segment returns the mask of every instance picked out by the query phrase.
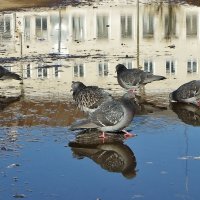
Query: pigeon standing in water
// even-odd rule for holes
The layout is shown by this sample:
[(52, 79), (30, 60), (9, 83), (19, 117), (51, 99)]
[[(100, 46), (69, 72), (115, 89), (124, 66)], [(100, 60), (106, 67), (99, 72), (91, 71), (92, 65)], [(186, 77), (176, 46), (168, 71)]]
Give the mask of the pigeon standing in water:
[(120, 64), (119, 63), (116, 67), (117, 77), (118, 82), (121, 87), (126, 89), (129, 90), (133, 90), (137, 89), (140, 85), (144, 85), (151, 82), (161, 80), (166, 79), (164, 76), (154, 75), (152, 73), (143, 71), (143, 70), (135, 68), (133, 69), (127, 69), (124, 65)]
[(0, 80), (5, 80), (9, 79), (22, 80), (20, 76), (17, 74), (13, 72), (11, 72), (5, 68), (1, 66), (0, 67)]
[(176, 90), (172, 92), (169, 94), (169, 98), (170, 102), (180, 102), (189, 103), (193, 104), (197, 106), (200, 106), (200, 80), (195, 80), (188, 82), (182, 85)]
[(100, 88), (96, 86), (87, 86), (83, 84), (84, 83), (78, 81), (76, 82), (73, 81), (72, 84), (73, 98), (77, 104), (79, 108), (85, 112), (89, 112), (89, 113), (94, 111), (103, 103), (109, 100), (112, 100), (112, 96), (107, 92), (101, 88)]
[(136, 97), (135, 96), (130, 90), (129, 92), (124, 94), (122, 98), (119, 100), (115, 100), (113, 99), (105, 102), (100, 105), (94, 112), (90, 113), (89, 118), (76, 123), (71, 126), (71, 130), (89, 128), (96, 128), (102, 131), (103, 132), (101, 137), (104, 138), (105, 136), (105, 132), (117, 132), (122, 130), (125, 134), (123, 135), (126, 137), (134, 136), (123, 129), (128, 126), (131, 122), (135, 114), (137, 109), (137, 104), (132, 99)]

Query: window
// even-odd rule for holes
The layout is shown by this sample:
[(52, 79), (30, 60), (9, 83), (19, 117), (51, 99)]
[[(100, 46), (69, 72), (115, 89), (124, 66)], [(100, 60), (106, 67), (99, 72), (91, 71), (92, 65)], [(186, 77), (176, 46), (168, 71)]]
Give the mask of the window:
[(171, 37), (175, 37), (176, 35), (176, 15), (172, 13), (171, 15), (166, 15), (165, 18), (165, 23), (164, 21), (165, 25), (165, 37), (166, 39), (170, 39)]
[(40, 64), (39, 63), (37, 72), (38, 78), (47, 78), (48, 76), (48, 68), (44, 67)]
[(124, 62), (122, 63), (126, 68), (131, 69), (133, 68), (132, 61), (133, 60), (124, 60)]
[(84, 34), (85, 30), (84, 23), (84, 17), (82, 16), (73, 16), (72, 19), (72, 39), (74, 40), (83, 41), (84, 39)]
[(25, 23), (24, 32), (24, 37), (25, 41), (29, 41), (30, 39), (30, 17), (29, 16), (25, 16), (24, 23)]
[(154, 18), (153, 14), (150, 13), (143, 16), (143, 38), (152, 38), (154, 35)]
[(188, 60), (187, 65), (187, 72), (188, 74), (192, 74), (197, 73), (198, 69), (197, 71), (197, 61), (195, 60)]
[(175, 74), (176, 72), (175, 66), (175, 62), (172, 60), (167, 60), (166, 63), (166, 74), (171, 75)]
[(189, 15), (189, 13), (186, 17), (186, 36), (189, 37), (196, 37), (197, 35), (197, 15), (193, 14)]
[(26, 78), (30, 78), (31, 76), (31, 68), (30, 64), (29, 64), (25, 66), (23, 72), (23, 77)]
[(153, 62), (150, 60), (145, 60), (144, 63), (144, 70), (145, 72), (149, 72), (153, 74), (154, 73), (153, 66)]
[(108, 63), (106, 62), (101, 62), (98, 64), (98, 68), (99, 76), (104, 77), (104, 76), (108, 76)]
[(74, 77), (84, 77), (84, 68), (83, 64), (76, 64), (74, 67)]
[(121, 38), (127, 38), (131, 39), (132, 37), (132, 16), (121, 16)]
[(0, 17), (0, 33), (4, 39), (10, 39), (12, 37), (11, 34), (11, 16), (7, 15), (3, 15), (1, 16)]
[(60, 76), (60, 72), (59, 68), (61, 68), (59, 66), (55, 66), (53, 69), (53, 74), (55, 78), (59, 78)]
[(100, 39), (108, 39), (108, 16), (97, 16), (97, 38)]
[(47, 17), (43, 16), (37, 16), (36, 19), (36, 36), (38, 40), (43, 40), (47, 39)]

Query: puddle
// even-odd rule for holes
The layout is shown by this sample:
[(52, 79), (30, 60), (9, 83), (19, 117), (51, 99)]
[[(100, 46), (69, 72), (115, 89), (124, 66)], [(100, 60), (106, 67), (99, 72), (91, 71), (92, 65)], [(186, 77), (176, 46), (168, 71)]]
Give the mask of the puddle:
[[(200, 151), (198, 142), (200, 138), (200, 113), (197, 107), (187, 104), (169, 104), (169, 93), (184, 83), (199, 78), (199, 41), (200, 37), (199, 28), (199, 18), (200, 8), (197, 1), (138, 1), (109, 1), (77, 2), (49, 1), (16, 1), (2, 1), (0, 9), (0, 62), (2, 66), (10, 71), (19, 74), (22, 80), (5, 79), (0, 81), (0, 194), (1, 198), (5, 200), (16, 199), (52, 199), (57, 200), (68, 199), (73, 200), (82, 199), (95, 200), (118, 199), (164, 199), (199, 199), (198, 187), (200, 179), (198, 175)], [(122, 134), (108, 134), (105, 139), (99, 138), (100, 132), (96, 130), (88, 130), (84, 133), (70, 130), (70, 124), (87, 116), (78, 109), (72, 98), (71, 85), (72, 81), (80, 81), (88, 85), (95, 85), (103, 88), (118, 99), (125, 91), (117, 82), (115, 67), (119, 63), (123, 64), (128, 68), (139, 68), (167, 78), (164, 80), (148, 83), (141, 91), (140, 107), (127, 130), (137, 136), (126, 140)]]

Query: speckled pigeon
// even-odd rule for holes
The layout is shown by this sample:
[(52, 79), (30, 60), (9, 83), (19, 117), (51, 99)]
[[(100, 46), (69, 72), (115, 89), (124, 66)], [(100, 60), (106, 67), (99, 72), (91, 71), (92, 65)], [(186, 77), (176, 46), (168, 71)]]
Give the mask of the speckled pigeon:
[(143, 71), (143, 70), (135, 68), (133, 69), (127, 69), (124, 65), (120, 64), (119, 63), (116, 67), (117, 77), (118, 82), (121, 87), (127, 89), (127, 90), (134, 89), (138, 88), (140, 85), (144, 85), (151, 82), (161, 80), (166, 79), (164, 76), (154, 75), (152, 73)]
[(127, 179), (134, 178), (136, 175), (136, 164), (137, 166), (136, 158), (133, 151), (126, 145), (122, 142), (112, 141), (112, 138), (108, 143), (106, 139), (102, 145), (102, 141), (97, 142), (95, 144), (93, 140), (94, 138), (90, 136), (89, 135), (94, 135), (95, 133), (90, 134), (84, 133), (86, 134), (82, 134), (81, 139), (69, 142), (68, 146), (71, 147), (72, 153), (73, 151), (73, 156), (78, 159), (82, 158), (87, 157), (94, 161), (95, 163), (99, 165), (104, 169), (110, 172), (114, 172), (121, 173), (124, 177), (129, 178)]
[(131, 136), (123, 129), (126, 127), (130, 124), (135, 114), (137, 109), (137, 104), (132, 100), (135, 96), (132, 92), (128, 91), (130, 92), (124, 94), (122, 98), (119, 100), (114, 100), (107, 101), (101, 104), (95, 111), (91, 113), (88, 119), (79, 122), (74, 124), (71, 126), (71, 130), (87, 128), (96, 128), (102, 131), (103, 131), (102, 137), (105, 137), (104, 132), (115, 132), (123, 130), (125, 132), (125, 136)]
[(84, 83), (78, 81), (76, 82), (73, 81), (72, 84), (73, 98), (77, 104), (79, 108), (85, 112), (89, 112), (89, 113), (94, 111), (104, 102), (110, 100), (112, 100), (112, 96), (107, 92), (101, 88), (100, 88), (96, 86), (87, 86), (83, 84)]
[(170, 102), (179, 102), (190, 103), (196, 105), (196, 106), (200, 106), (200, 80), (194, 80), (189, 82), (188, 82), (182, 85), (176, 90), (169, 94), (169, 98)]
[(22, 80), (20, 76), (17, 74), (13, 72), (11, 72), (5, 68), (1, 66), (0, 67), (0, 80), (5, 80), (9, 79)]

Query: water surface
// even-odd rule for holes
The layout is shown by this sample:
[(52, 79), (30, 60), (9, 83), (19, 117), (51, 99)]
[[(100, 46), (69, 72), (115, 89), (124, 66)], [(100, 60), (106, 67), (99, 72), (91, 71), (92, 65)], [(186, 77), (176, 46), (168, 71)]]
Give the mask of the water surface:
[[(198, 187), (200, 178), (198, 174), (200, 155), (199, 141), (200, 137), (200, 110), (194, 106), (181, 104), (169, 105), (168, 94), (185, 82), (199, 78), (199, 42), (200, 38), (199, 25), (200, 9), (195, 1), (164, 2), (144, 1), (135, 1), (117, 2), (103, 1), (101, 2), (81, 2), (69, 5), (57, 4), (52, 7), (28, 8), (14, 10), (5, 6), (0, 15), (0, 61), (1, 65), (23, 77), (22, 81), (6, 80), (0, 82), (0, 159), (0, 199), (8, 200), (17, 198), (34, 199), (52, 199), (57, 200), (68, 199), (72, 200), (83, 199), (93, 200), (102, 199), (159, 199), (167, 200), (178, 199), (199, 199)], [(69, 127), (74, 122), (86, 116), (77, 108), (72, 99), (71, 88), (71, 82), (78, 80), (88, 85), (97, 85), (104, 88), (113, 95), (119, 97), (125, 92), (117, 83), (115, 67), (119, 62), (130, 68), (141, 68), (146, 71), (165, 76), (167, 79), (146, 85), (144, 89), (144, 98), (141, 111), (136, 115), (127, 130), (138, 135), (126, 140), (120, 135), (109, 134), (107, 139), (103, 140), (99, 138), (99, 131), (93, 130), (82, 133), (70, 131)]]

